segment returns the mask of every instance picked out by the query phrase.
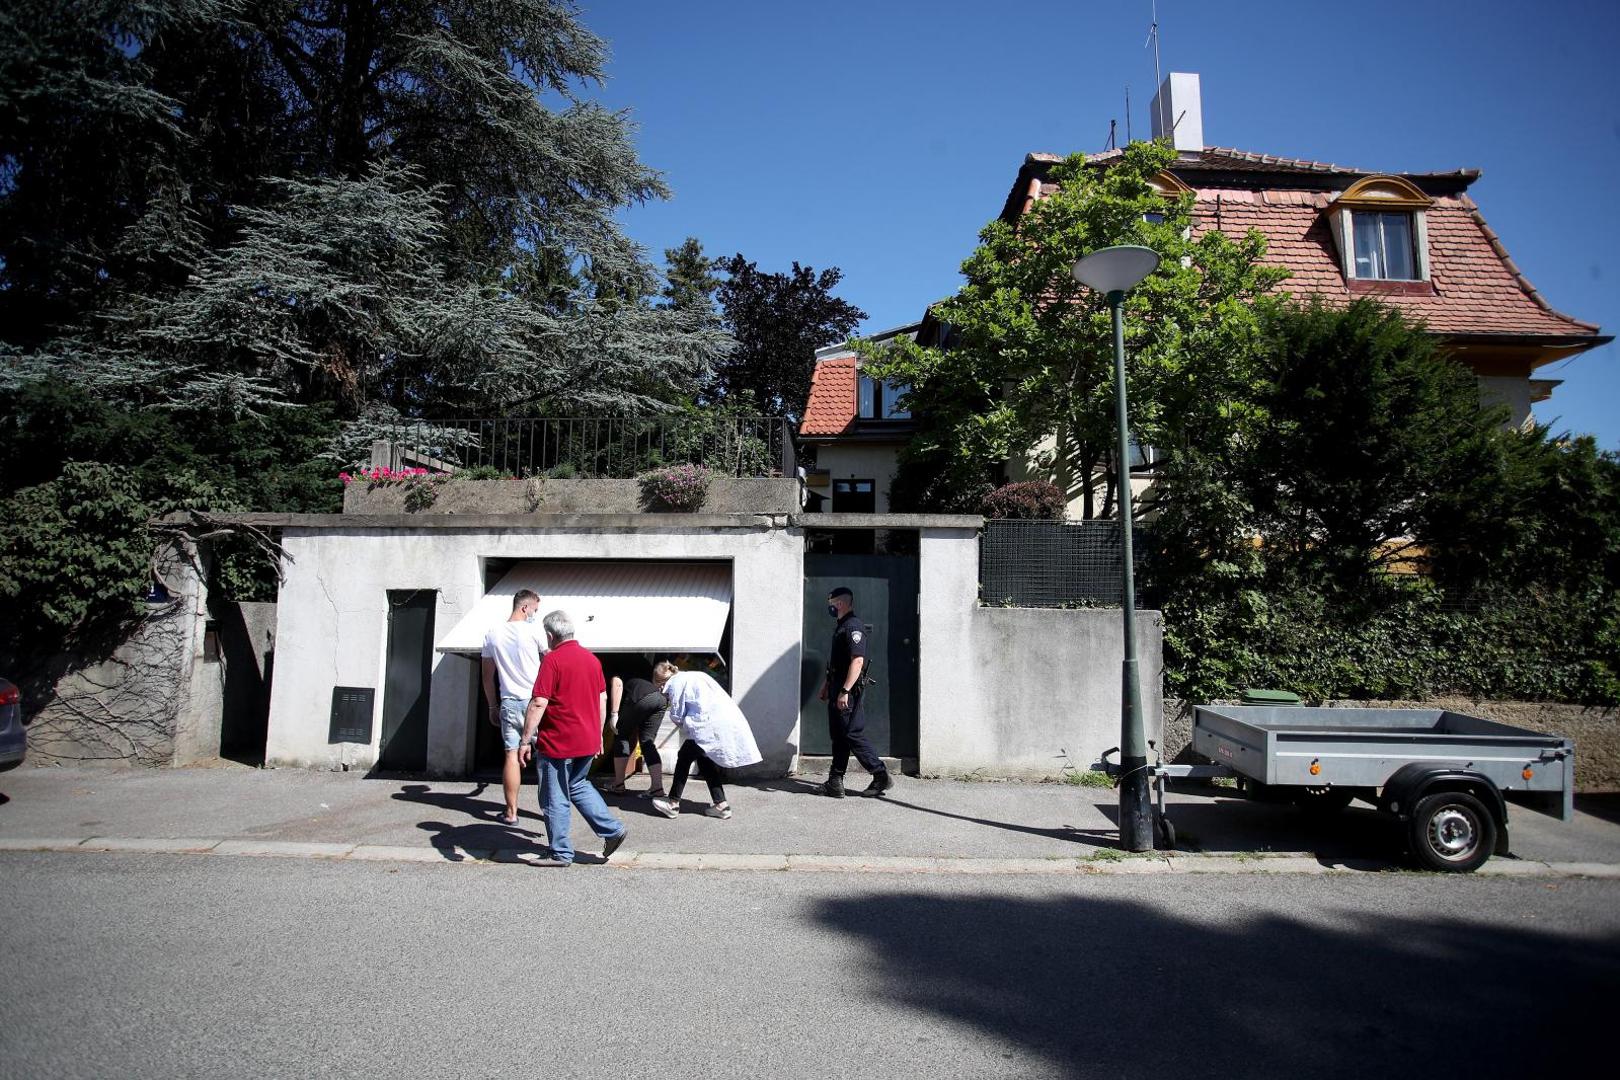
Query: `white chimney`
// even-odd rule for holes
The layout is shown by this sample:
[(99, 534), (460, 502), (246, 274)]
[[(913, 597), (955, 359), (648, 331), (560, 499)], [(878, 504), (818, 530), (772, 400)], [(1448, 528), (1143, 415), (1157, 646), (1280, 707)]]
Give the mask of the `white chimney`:
[(1164, 80), (1151, 104), (1151, 129), (1153, 138), (1158, 139), (1170, 133), (1173, 147), (1178, 151), (1200, 151), (1204, 150), (1201, 110), (1200, 79), (1198, 74), (1172, 72)]

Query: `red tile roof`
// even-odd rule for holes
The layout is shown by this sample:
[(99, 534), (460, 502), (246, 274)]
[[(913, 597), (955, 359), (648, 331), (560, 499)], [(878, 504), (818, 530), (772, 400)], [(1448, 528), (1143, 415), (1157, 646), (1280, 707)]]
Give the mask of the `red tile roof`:
[(842, 434), (852, 427), (857, 417), (857, 358), (852, 355), (820, 359), (813, 369), (811, 390), (799, 431), (801, 436), (829, 436)]
[[(1182, 151), (1172, 171), (1187, 170), (1313, 174), (1352, 176), (1380, 175), (1379, 171), (1353, 168), (1330, 163), (1265, 154), (1228, 147), (1207, 147), (1201, 152)], [(1400, 174), (1409, 177), (1457, 178), (1472, 181), (1480, 176), (1479, 170), (1464, 169), (1441, 172)], [(1059, 155), (1036, 152), (1026, 155), (1026, 164), (1050, 164), (1063, 160)], [(1094, 163), (1110, 161), (1122, 155), (1122, 149), (1112, 149), (1086, 155), (1086, 161)]]
[[(1268, 239), (1265, 262), (1289, 268), (1291, 275), (1280, 288), (1296, 294), (1333, 298), (1368, 292), (1423, 319), (1434, 333), (1572, 337), (1597, 335), (1599, 327), (1556, 311), (1520, 272), (1465, 190), (1479, 175), (1478, 170), (1397, 174), (1420, 184), (1428, 180), (1435, 201), (1427, 213), (1431, 289), (1346, 282), (1325, 210), (1337, 193), (1326, 186), (1345, 187), (1357, 177), (1379, 174), (1325, 163), (1213, 147), (1196, 154), (1185, 152), (1168, 170), (1195, 190), (1194, 235), (1216, 229), (1237, 236), (1255, 228)], [(1005, 211), (1011, 219), (1024, 210), (1030, 178), (1038, 180), (1040, 196), (1050, 195), (1055, 187), (1044, 179), (1047, 167), (1061, 159), (1051, 154), (1029, 154)], [(1088, 162), (1104, 162), (1119, 157), (1120, 150), (1088, 155)]]
[[(1431, 292), (1408, 293), (1371, 287), (1385, 301), (1423, 319), (1433, 332), (1445, 334), (1569, 335), (1597, 333), (1598, 326), (1573, 319), (1551, 308), (1514, 265), (1467, 195), (1438, 197), (1427, 212)], [(1266, 237), (1268, 248), (1263, 262), (1288, 268), (1292, 274), (1280, 287), (1295, 294), (1349, 297), (1352, 291), (1344, 276), (1325, 209), (1332, 195), (1316, 192), (1198, 188), (1194, 214), (1194, 236), (1215, 229), (1237, 236), (1255, 228)]]

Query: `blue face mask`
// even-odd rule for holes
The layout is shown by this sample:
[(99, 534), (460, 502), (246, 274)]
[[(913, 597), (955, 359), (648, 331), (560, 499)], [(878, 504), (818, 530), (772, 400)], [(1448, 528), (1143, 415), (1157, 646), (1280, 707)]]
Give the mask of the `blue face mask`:
[(533, 624), (538, 621), (537, 612), (530, 612), (526, 618), (526, 622)]

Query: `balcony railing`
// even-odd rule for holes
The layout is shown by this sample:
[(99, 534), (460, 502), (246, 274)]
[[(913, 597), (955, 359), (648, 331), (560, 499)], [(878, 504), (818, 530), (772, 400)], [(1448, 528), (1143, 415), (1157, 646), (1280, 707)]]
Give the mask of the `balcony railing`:
[(483, 468), (508, 476), (597, 479), (629, 479), (654, 468), (679, 464), (700, 464), (717, 473), (737, 477), (794, 476), (796, 464), (789, 420), (781, 417), (692, 417), (679, 415), (647, 418), (569, 418), (459, 419), (403, 422), (387, 428), (373, 444), (370, 463), (394, 468), (421, 467), (440, 473)]

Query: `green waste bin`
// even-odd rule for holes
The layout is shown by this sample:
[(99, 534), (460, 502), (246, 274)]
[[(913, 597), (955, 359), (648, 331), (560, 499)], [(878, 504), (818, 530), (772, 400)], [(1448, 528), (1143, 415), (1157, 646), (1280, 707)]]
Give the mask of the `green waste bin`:
[(1302, 705), (1302, 700), (1300, 696), (1289, 691), (1270, 689), (1246, 688), (1242, 695), (1242, 703), (1246, 705), (1259, 705), (1281, 707)]

